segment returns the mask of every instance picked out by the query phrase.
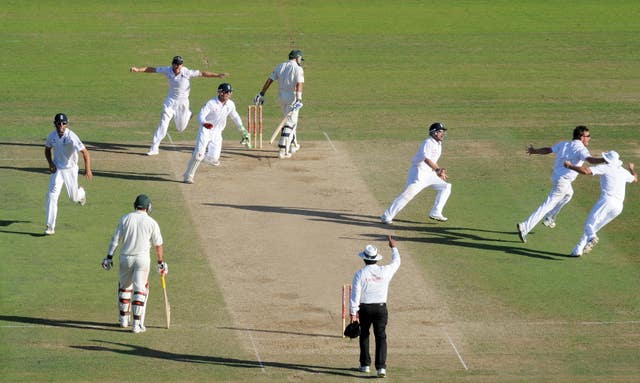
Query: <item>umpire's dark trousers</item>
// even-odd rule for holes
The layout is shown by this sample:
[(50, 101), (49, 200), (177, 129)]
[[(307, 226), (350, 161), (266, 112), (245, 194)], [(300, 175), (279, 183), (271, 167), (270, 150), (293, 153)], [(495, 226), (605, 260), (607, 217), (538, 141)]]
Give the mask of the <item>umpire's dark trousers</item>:
[(374, 304), (360, 304), (359, 309), (359, 319), (361, 326), (361, 332), (359, 340), (360, 348), (360, 366), (370, 366), (371, 362), (371, 358), (369, 348), (370, 328), (372, 324), (375, 338), (375, 369), (386, 368), (387, 347), (386, 336), (386, 327), (388, 319), (388, 313), (386, 303), (376, 303)]

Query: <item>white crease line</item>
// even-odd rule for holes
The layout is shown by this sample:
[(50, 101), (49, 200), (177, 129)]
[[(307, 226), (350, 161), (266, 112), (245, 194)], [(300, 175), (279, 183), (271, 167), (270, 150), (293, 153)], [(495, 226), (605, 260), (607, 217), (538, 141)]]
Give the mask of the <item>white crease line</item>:
[(333, 150), (337, 152), (337, 150), (333, 143), (332, 142), (329, 136), (326, 132), (323, 132), (324, 135), (329, 143), (333, 149)]
[(167, 132), (167, 136), (170, 142), (174, 147), (175, 145), (170, 134)]
[(261, 360), (259, 353), (252, 336), (251, 333), (248, 333), (249, 337), (253, 347), (259, 365), (263, 372), (266, 372), (265, 368)]
[(457, 356), (465, 370), (468, 370), (468, 368), (462, 357), (454, 343), (449, 335), (445, 330), (444, 332), (447, 337), (449, 342), (454, 350)]

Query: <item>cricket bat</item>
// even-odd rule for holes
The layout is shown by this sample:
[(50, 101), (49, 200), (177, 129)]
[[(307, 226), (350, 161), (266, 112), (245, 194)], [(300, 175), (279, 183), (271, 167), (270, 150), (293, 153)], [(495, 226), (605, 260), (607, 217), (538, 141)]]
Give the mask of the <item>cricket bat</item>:
[(161, 275), (161, 285), (163, 290), (164, 296), (165, 315), (166, 323), (166, 328), (169, 329), (170, 327), (170, 305), (168, 299), (166, 287), (166, 284), (164, 275)]
[(288, 115), (283, 118), (283, 119), (276, 128), (273, 133), (270, 139), (269, 143), (272, 144), (276, 138), (280, 133), (290, 115), (289, 113)]

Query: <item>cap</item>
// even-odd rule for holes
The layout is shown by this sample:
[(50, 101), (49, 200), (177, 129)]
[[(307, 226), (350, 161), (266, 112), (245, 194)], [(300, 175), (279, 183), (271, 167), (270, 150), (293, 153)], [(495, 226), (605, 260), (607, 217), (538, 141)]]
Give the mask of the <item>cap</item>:
[(358, 254), (360, 258), (370, 261), (377, 261), (383, 259), (382, 255), (379, 254), (377, 249), (375, 246), (371, 245), (367, 245), (363, 251)]

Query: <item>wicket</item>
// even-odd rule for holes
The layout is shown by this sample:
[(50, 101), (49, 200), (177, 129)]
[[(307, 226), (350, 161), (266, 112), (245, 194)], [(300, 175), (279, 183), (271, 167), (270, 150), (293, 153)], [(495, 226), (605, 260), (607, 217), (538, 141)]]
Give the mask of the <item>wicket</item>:
[(346, 318), (351, 314), (349, 309), (350, 305), (351, 289), (351, 284), (344, 284), (342, 287), (342, 324), (341, 335), (344, 339), (344, 333), (346, 326)]
[(263, 110), (262, 105), (249, 105), (248, 108), (247, 126), (249, 134), (251, 141), (251, 137), (253, 134), (253, 147), (256, 148), (262, 149), (263, 145)]

